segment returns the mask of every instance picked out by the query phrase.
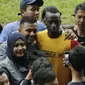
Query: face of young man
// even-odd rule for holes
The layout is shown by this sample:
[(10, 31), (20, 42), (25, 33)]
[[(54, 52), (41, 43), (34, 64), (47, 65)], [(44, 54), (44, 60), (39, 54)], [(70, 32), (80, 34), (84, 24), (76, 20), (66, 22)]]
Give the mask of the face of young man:
[(9, 80), (6, 74), (4, 72), (1, 76), (0, 74), (0, 85), (10, 85)]
[(76, 22), (76, 24), (81, 31), (85, 31), (85, 11), (83, 11), (79, 9), (76, 14), (75, 16)]
[(44, 18), (46, 26), (48, 30), (48, 31), (53, 32), (58, 32), (61, 22), (60, 17), (60, 13), (54, 13), (46, 12), (45, 19)]
[(19, 32), (25, 36), (28, 43), (33, 43), (35, 40), (37, 29), (37, 23), (24, 23), (22, 27), (22, 28), (19, 29)]
[(44, 84), (45, 85), (59, 85), (58, 82), (57, 78), (52, 81)]
[(38, 19), (39, 15), (39, 11), (40, 7), (35, 5), (28, 5), (26, 9), (27, 10), (23, 10), (22, 15), (23, 16), (28, 16), (33, 17), (37, 19)]
[(19, 39), (15, 42), (13, 50), (14, 55), (18, 56), (16, 57), (21, 57), (25, 55), (26, 47), (26, 46), (23, 40)]

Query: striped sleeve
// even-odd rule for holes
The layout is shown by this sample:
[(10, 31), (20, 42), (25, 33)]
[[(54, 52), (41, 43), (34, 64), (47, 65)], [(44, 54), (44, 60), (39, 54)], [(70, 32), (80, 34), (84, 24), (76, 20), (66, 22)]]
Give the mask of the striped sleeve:
[(76, 46), (79, 45), (80, 45), (78, 41), (76, 40), (71, 40), (71, 49)]

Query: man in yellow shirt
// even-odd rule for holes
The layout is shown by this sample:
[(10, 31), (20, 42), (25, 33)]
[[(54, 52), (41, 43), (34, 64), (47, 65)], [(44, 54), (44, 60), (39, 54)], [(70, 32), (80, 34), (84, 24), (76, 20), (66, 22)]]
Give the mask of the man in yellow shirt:
[(48, 60), (52, 63), (54, 71), (56, 72), (56, 75), (58, 79), (59, 83), (59, 85), (67, 85), (67, 83), (71, 80), (70, 69), (68, 68), (63, 67), (63, 55), (64, 51), (67, 51), (74, 47), (76, 45), (78, 45), (78, 42), (73, 40), (65, 40), (65, 33), (62, 32), (60, 28), (61, 22), (61, 13), (57, 8), (53, 6), (49, 6), (48, 8), (47, 6), (44, 14), (45, 14), (45, 19), (44, 17), (45, 24), (47, 28), (48, 29), (38, 33), (37, 36), (38, 45), (40, 49), (46, 51), (48, 54), (49, 55)]

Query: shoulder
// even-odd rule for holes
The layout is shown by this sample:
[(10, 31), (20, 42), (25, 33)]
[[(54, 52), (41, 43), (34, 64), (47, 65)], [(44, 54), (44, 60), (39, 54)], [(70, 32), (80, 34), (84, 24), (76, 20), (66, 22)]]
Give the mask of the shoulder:
[(37, 21), (38, 28), (38, 32), (46, 29), (46, 25), (42, 22), (41, 21)]
[(21, 85), (32, 85), (31, 82), (31, 80), (25, 80), (27, 79), (23, 80), (20, 84)]
[(8, 57), (7, 55), (6, 58), (4, 60), (0, 61), (0, 67), (5, 68), (10, 72), (12, 71), (16, 72), (17, 69), (14, 68), (17, 68), (15, 64), (14, 62), (13, 64), (13, 60), (12, 62)]
[(76, 47), (74, 46), (80, 45), (78, 41), (76, 40), (71, 40), (71, 48)]
[(47, 29), (44, 30), (36, 33), (38, 34), (42, 34), (47, 33)]
[(85, 81), (81, 81), (83, 82), (70, 82), (66, 85), (85, 85)]
[(19, 22), (20, 21), (14, 21), (16, 22), (12, 22), (5, 25), (3, 29), (9, 28), (14, 26), (14, 27), (18, 26)]
[(37, 36), (39, 37), (40, 36), (46, 35), (47, 34), (47, 30), (42, 30), (44, 31), (37, 32)]
[(75, 82), (70, 82), (66, 85), (79, 85)]
[(38, 20), (37, 23), (37, 24), (42, 25), (46, 25), (44, 23)]
[(8, 23), (8, 24), (4, 26), (1, 32), (0, 37), (0, 43), (2, 43), (7, 40), (8, 36), (14, 31), (18, 30), (19, 25), (19, 21), (15, 21), (15, 22)]
[(0, 68), (4, 68), (8, 69), (8, 67), (10, 63), (10, 61), (8, 57), (7, 56), (1, 61), (0, 62)]

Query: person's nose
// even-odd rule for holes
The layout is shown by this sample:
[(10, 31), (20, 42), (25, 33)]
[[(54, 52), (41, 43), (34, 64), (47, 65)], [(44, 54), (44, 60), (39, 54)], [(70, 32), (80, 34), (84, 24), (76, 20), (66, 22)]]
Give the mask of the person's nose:
[(55, 23), (52, 23), (52, 26), (53, 28), (56, 27)]
[(84, 20), (83, 16), (80, 20), (82, 23)]
[(18, 49), (21, 50), (23, 48), (19, 45)]
[(30, 36), (34, 36), (34, 32), (32, 31), (30, 34)]
[(39, 16), (39, 10), (37, 10), (36, 9), (35, 14)]

